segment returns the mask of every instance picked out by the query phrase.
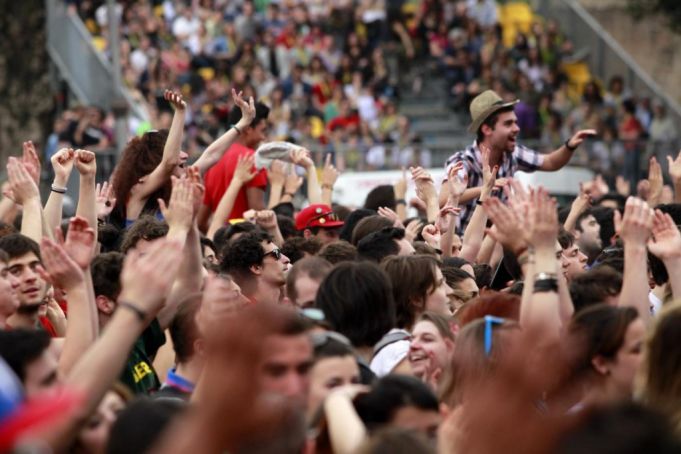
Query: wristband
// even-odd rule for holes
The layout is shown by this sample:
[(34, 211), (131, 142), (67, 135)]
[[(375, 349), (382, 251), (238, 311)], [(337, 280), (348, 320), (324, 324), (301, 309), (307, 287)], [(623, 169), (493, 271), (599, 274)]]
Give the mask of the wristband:
[(556, 273), (546, 273), (540, 272), (535, 275), (535, 279), (533, 289), (533, 293), (554, 292), (558, 292), (558, 281)]
[(67, 190), (67, 188), (65, 187), (60, 187), (53, 184), (52, 186), (51, 184), (51, 191), (54, 192), (61, 194), (65, 194)]
[(285, 192), (284, 191), (283, 196), (289, 196), (293, 199), (295, 197), (295, 193)]
[(443, 253), (442, 249), (438, 248), (433, 248), (435, 252), (439, 255), (442, 255)]
[(323, 189), (333, 190), (333, 185), (326, 184), (322, 184), (321, 187)]
[(147, 318), (147, 316), (146, 312), (142, 310), (133, 304), (125, 301), (119, 301), (118, 304), (119, 307), (127, 308), (135, 314), (141, 322), (145, 322)]
[(569, 140), (571, 139), (569, 139), (565, 141), (564, 145), (570, 152), (574, 152), (578, 147), (579, 146), (571, 147), (569, 144)]
[(396, 199), (395, 203), (396, 205), (400, 205), (401, 204), (406, 205), (406, 200), (402, 198), (403, 199)]
[(241, 129), (236, 125), (232, 125), (232, 128), (236, 130), (239, 135), (243, 134), (242, 133)]

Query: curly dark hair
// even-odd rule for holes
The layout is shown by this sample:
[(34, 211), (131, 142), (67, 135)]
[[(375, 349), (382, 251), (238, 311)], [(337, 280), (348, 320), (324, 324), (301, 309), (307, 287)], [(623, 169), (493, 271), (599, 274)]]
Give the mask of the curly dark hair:
[(121, 287), (120, 277), (125, 256), (118, 252), (107, 252), (96, 256), (92, 262), (90, 268), (95, 296), (105, 296), (112, 300), (117, 299), (120, 293)]
[[(112, 175), (112, 184), (117, 203), (110, 217), (117, 223), (124, 223), (126, 219), (126, 206), (130, 191), (140, 178), (149, 174), (159, 165), (162, 159), (164, 146), (168, 136), (168, 130), (159, 130), (157, 131), (150, 131), (139, 137), (135, 137), (129, 141)], [(168, 203), (172, 187), (170, 178), (166, 183), (149, 197), (143, 212), (155, 211), (158, 207), (157, 199), (161, 198)]]
[(265, 255), (265, 251), (261, 243), (262, 241), (272, 242), (271, 235), (261, 231), (254, 232), (245, 234), (235, 241), (229, 243), (224, 247), (220, 264), (220, 271), (227, 273), (237, 278), (245, 278), (250, 276), (250, 267), (255, 266), (262, 265)]
[(124, 255), (131, 249), (135, 247), (140, 240), (144, 240), (151, 241), (163, 237), (168, 233), (169, 227), (165, 222), (159, 220), (152, 216), (146, 215), (136, 220), (126, 232), (121, 244), (120, 250)]

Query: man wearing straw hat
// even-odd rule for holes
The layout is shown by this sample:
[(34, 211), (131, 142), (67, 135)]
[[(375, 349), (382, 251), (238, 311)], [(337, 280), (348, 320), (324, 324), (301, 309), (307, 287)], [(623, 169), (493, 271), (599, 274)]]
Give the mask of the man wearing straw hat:
[[(477, 135), (475, 142), (464, 150), (454, 153), (447, 161), (445, 165), (447, 172), (445, 180), (456, 163), (462, 162), (464, 167), (462, 171), (468, 175), (468, 187), (464, 192), (459, 201), (462, 206), (460, 230), (464, 230), (474, 210), (475, 202), (480, 195), (480, 187), (482, 183), (482, 163), (481, 148), (488, 148), (490, 152), (490, 169), (498, 165), (497, 182), (499, 186), (505, 184), (505, 179), (512, 177), (517, 170), (532, 172), (537, 170), (548, 171), (557, 171), (568, 163), (573, 153), (587, 137), (595, 135), (596, 130), (579, 130), (558, 149), (548, 154), (541, 154), (517, 143), (517, 137), (520, 131), (514, 107), (518, 100), (504, 101), (495, 91), (487, 90), (473, 99), (470, 106), (472, 122), (467, 131)], [(444, 184), (440, 196), (441, 205), (448, 198), (448, 186)]]

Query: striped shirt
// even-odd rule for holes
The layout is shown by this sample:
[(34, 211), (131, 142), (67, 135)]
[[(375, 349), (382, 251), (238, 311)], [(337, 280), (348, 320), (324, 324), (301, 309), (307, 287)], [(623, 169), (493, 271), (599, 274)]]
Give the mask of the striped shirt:
[[(540, 169), (544, 161), (543, 155), (531, 149), (521, 145), (516, 144), (513, 153), (504, 153), (496, 178), (510, 178), (518, 171), (532, 172)], [(482, 165), (481, 162), (482, 157), (476, 141), (464, 150), (456, 152), (446, 161), (445, 166), (446, 171), (445, 180), (452, 166), (459, 162), (463, 162), (464, 166), (464, 170), (468, 175), (468, 188), (474, 188), (482, 185), (483, 179)], [(477, 199), (473, 199), (466, 205), (461, 205), (462, 210), (459, 219), (460, 219), (459, 234), (463, 233), (470, 220), (474, 210)], [(503, 194), (499, 197), (504, 198)]]

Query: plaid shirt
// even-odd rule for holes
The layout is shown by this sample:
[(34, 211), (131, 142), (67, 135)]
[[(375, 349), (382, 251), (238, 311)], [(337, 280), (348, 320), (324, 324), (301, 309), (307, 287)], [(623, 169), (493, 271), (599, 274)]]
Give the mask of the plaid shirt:
[[(510, 178), (519, 170), (527, 172), (531, 172), (539, 170), (544, 160), (544, 156), (533, 150), (521, 145), (516, 145), (513, 153), (504, 153), (496, 178)], [(456, 152), (446, 161), (445, 168), (446, 169), (445, 178), (446, 179), (450, 169), (456, 162), (463, 162), (464, 166), (464, 170), (468, 175), (468, 188), (474, 188), (482, 185), (483, 177), (481, 158), (481, 153), (475, 141), (471, 146), (467, 147), (465, 150)], [(477, 198), (473, 199), (466, 205), (461, 205), (462, 210), (460, 216), (460, 221), (459, 232), (462, 233), (468, 224), (475, 208)], [(502, 194), (500, 198), (506, 197)]]

